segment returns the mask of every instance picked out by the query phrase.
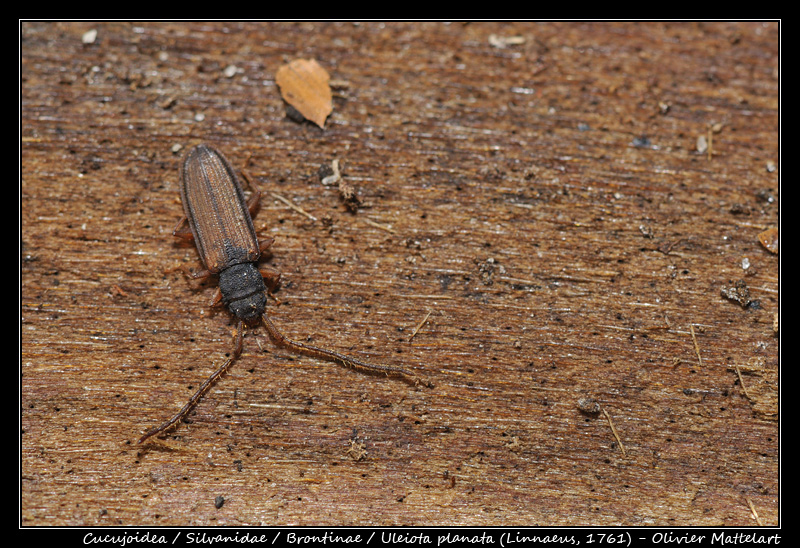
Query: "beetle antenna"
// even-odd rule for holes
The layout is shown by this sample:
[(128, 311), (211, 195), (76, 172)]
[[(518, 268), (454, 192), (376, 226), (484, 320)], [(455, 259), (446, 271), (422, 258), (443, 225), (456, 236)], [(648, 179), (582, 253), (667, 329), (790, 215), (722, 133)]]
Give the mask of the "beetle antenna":
[(186, 404), (171, 418), (160, 425), (149, 430), (139, 439), (138, 444), (142, 443), (152, 436), (162, 433), (169, 429), (182, 420), (190, 413), (208, 391), (219, 381), (241, 354), (242, 348), (242, 338), (243, 324), (240, 320), (234, 336), (235, 341), (233, 355), (221, 365), (198, 389)]
[(270, 318), (265, 313), (262, 317), (262, 321), (273, 343), (296, 353), (340, 364), (345, 367), (364, 372), (401, 378), (410, 384), (415, 385), (421, 384), (432, 388), (433, 384), (404, 369), (391, 366), (372, 364), (346, 356), (337, 352), (305, 344), (289, 339), (278, 330)]

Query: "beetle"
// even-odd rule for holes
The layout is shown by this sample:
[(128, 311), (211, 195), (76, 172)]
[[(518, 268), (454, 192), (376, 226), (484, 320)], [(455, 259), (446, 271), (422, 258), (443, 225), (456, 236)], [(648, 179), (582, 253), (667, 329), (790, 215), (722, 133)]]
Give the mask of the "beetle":
[(217, 274), (219, 281), (213, 304), (222, 302), (236, 319), (237, 325), (234, 331), (234, 348), (231, 355), (198, 389), (184, 406), (171, 418), (146, 432), (139, 440), (140, 444), (155, 435), (164, 432), (186, 417), (208, 391), (229, 369), (241, 354), (244, 325), (262, 323), (274, 344), (300, 354), (338, 363), (348, 368), (400, 378), (415, 385), (422, 384), (429, 387), (434, 385), (401, 368), (367, 363), (327, 349), (305, 344), (289, 339), (280, 332), (266, 313), (267, 294), (275, 290), (280, 281), (280, 273), (268, 267), (258, 268), (258, 261), (275, 241), (270, 236), (259, 243), (251, 216), (260, 201), (260, 192), (254, 191), (250, 199), (246, 200), (240, 181), (230, 163), (219, 151), (210, 145), (200, 144), (189, 150), (180, 164), (180, 193), (185, 215), (172, 233), (178, 237), (194, 241), (205, 269), (194, 273), (185, 272), (190, 278), (199, 279)]

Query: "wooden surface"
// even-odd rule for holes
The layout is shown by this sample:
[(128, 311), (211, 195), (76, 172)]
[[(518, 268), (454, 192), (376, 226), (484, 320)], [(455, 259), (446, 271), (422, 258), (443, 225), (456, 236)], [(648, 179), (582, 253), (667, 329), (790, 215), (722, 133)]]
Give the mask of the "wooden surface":
[[(757, 234), (779, 223), (779, 27), (777, 23), (472, 23), (35, 23), (21, 24), (20, 336), (21, 516), (22, 525), (448, 524), (453, 525), (777, 525), (779, 521), (778, 369), (779, 257), (762, 248)], [(373, 361), (413, 369), (436, 383), (432, 390), (369, 376), (273, 348), (262, 328), (247, 333), (241, 361), (170, 436), (137, 447), (142, 432), (173, 414), (230, 351), (232, 322), (225, 310), (209, 309), (214, 284), (189, 284), (173, 267), (200, 268), (196, 251), (172, 238), (181, 213), (177, 184), (179, 157), (200, 141), (217, 145), (266, 194), (255, 223), (259, 233), (276, 237), (270, 265), (283, 271), (285, 281), (269, 314), (287, 335)], [(273, 78), (279, 66), (296, 58), (315, 58), (331, 75), (335, 108), (324, 129), (289, 119)], [(321, 185), (318, 170), (336, 159), (362, 199), (362, 209), (350, 214), (334, 188)], [(580, 399), (595, 398), (601, 410), (593, 415), (579, 410)], [(698, 138), (710, 136), (711, 151), (698, 152)], [(739, 282), (739, 302), (722, 294)], [(98, 30), (94, 43), (81, 42), (90, 29)], [(278, 194), (316, 219), (286, 206)]]

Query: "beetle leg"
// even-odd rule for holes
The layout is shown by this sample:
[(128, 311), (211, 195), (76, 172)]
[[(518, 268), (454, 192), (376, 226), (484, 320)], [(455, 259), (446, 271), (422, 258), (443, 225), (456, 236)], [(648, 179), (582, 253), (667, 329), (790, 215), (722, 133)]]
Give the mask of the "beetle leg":
[(209, 306), (214, 307), (220, 306), (222, 302), (222, 294), (221, 290), (217, 287), (211, 302)]
[(178, 237), (184, 240), (189, 241), (193, 240), (193, 235), (189, 226), (187, 217), (183, 216), (175, 227), (173, 231), (173, 236)]
[(181, 265), (165, 270), (165, 274), (173, 273), (180, 270), (187, 279), (204, 279), (209, 277), (213, 274), (207, 270), (203, 270), (192, 272), (189, 268), (184, 265)]
[(267, 288), (267, 293), (276, 303), (280, 304), (280, 301), (274, 296), (273, 292), (279, 287), (281, 280), (281, 272), (269, 266), (263, 266), (258, 270), (264, 279), (265, 284)]
[(209, 270), (202, 270), (193, 272), (189, 271), (187, 267), (182, 267), (181, 269), (188, 278), (195, 280), (199, 279), (203, 280), (211, 276), (212, 274)]
[(261, 192), (258, 190), (254, 190), (247, 202), (248, 209), (251, 215), (251, 216), (255, 216), (259, 206), (261, 196)]
[(266, 251), (273, 245), (275, 241), (273, 237), (268, 236), (263, 238), (259, 244), (259, 249), (262, 253)]
[(281, 272), (271, 267), (267, 266), (262, 266), (259, 271), (265, 281), (265, 285), (271, 290), (275, 290), (279, 286), (281, 279)]
[(204, 269), (205, 270), (196, 271), (194, 272), (184, 265), (181, 265), (167, 270), (166, 273), (169, 273), (177, 271), (181, 271), (186, 278), (194, 280), (201, 279), (205, 279), (211, 276), (213, 274), (209, 271)]
[(244, 325), (243, 321), (239, 320), (237, 324), (237, 328), (233, 332), (234, 343), (233, 352), (233, 359), (237, 359), (240, 355), (242, 351), (243, 345), (243, 333)]
[(261, 192), (253, 187), (249, 173), (243, 169), (239, 172), (247, 185), (252, 191), (251, 195), (247, 202), (248, 210), (253, 217), (258, 209), (258, 207), (260, 202)]

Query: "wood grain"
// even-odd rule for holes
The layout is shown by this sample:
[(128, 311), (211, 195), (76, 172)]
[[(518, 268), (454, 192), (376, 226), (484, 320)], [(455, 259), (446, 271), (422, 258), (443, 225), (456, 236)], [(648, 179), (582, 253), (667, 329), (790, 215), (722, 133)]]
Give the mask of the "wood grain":
[[(21, 516), (22, 525), (402, 525), (756, 525), (750, 504), (765, 525), (779, 524), (778, 370), (779, 257), (762, 248), (757, 236), (779, 220), (779, 25), (775, 23), (147, 23), (24, 22), (21, 26), (20, 344)], [(172, 267), (200, 268), (197, 252), (170, 235), (182, 212), (178, 194), (178, 161), (184, 150), (200, 141), (214, 144), (266, 194), (255, 229), (276, 239), (270, 264), (286, 277), (270, 316), (292, 338), (423, 373), (437, 384), (432, 390), (365, 375), (272, 348), (263, 330), (248, 332), (241, 360), (171, 437), (139, 447), (135, 442), (144, 431), (174, 413), (232, 348), (229, 314), (209, 307), (214, 284), (192, 285)], [(331, 75), (335, 107), (324, 129), (288, 119), (273, 77), (278, 66), (297, 58), (315, 58)], [(350, 213), (334, 187), (322, 186), (318, 171), (335, 160), (363, 203)], [(744, 303), (722, 295), (739, 282), (750, 292)], [(578, 409), (581, 398), (594, 398), (604, 412), (591, 414)], [(96, 28), (95, 42), (83, 44), (82, 35)], [(698, 151), (698, 137), (709, 139), (710, 149)], [(277, 194), (317, 220), (288, 207)]]

